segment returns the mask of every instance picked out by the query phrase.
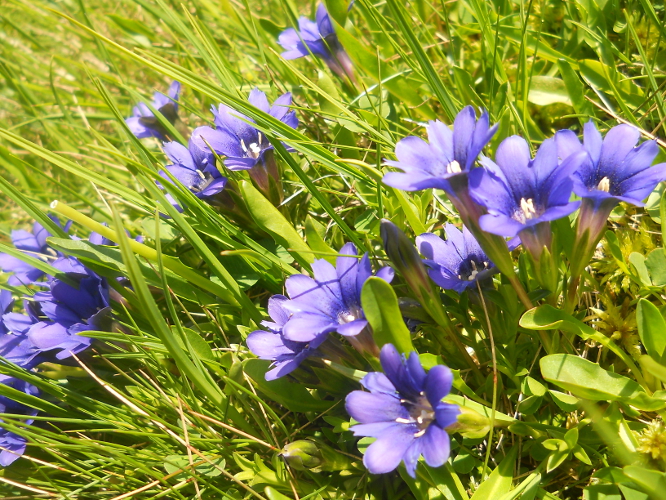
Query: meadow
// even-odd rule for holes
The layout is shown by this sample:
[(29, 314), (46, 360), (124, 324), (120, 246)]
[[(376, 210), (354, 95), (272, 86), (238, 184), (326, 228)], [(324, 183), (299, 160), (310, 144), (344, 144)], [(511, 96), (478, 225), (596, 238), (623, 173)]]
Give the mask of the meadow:
[(172, 499), (661, 500), (666, 486), (666, 251), (664, 247), (666, 158), (666, 24), (663, 0), (322, 0), (192, 0), (4, 0), (0, 22), (0, 498), (112, 499)]

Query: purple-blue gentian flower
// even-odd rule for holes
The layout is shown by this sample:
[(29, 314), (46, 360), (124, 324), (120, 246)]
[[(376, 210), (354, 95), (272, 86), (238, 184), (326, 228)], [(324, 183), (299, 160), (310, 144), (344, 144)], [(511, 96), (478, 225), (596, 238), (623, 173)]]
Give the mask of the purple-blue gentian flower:
[(453, 374), (446, 366), (438, 365), (425, 372), (415, 351), (406, 358), (400, 355), (393, 345), (387, 344), (381, 348), (380, 359), (384, 372), (369, 372), (360, 382), (370, 392), (353, 391), (346, 398), (346, 411), (360, 424), (350, 427), (355, 435), (377, 438), (367, 449), (364, 456), (364, 464), (371, 473), (378, 474), (392, 472), (403, 461), (409, 475), (414, 478), (418, 459), (422, 454), (429, 467), (441, 467), (450, 457), (450, 439), (445, 429), (456, 422), (460, 411), (458, 406), (440, 401), (452, 390)]
[[(324, 259), (317, 259), (312, 265), (314, 279), (300, 274), (290, 276), (285, 284), (290, 300), (282, 303), (282, 307), (293, 314), (283, 328), (283, 335), (287, 340), (304, 343), (311, 342), (333, 331), (347, 337), (352, 337), (361, 333), (368, 324), (361, 306), (360, 296), (363, 285), (372, 275), (370, 262), (367, 252), (360, 260), (356, 257), (358, 249), (351, 243), (347, 243), (340, 251), (341, 256), (337, 258), (335, 267)], [(377, 272), (376, 276), (388, 282), (392, 280), (394, 272), (390, 267), (384, 267)]]
[(593, 122), (589, 121), (584, 128), (584, 140), (583, 145), (571, 130), (559, 130), (555, 136), (559, 156), (564, 160), (581, 151), (587, 152), (585, 159), (572, 176), (574, 193), (581, 198), (592, 200), (595, 205), (600, 205), (606, 200), (612, 199), (616, 205), (620, 201), (643, 207), (643, 201), (654, 189), (659, 182), (666, 180), (666, 162), (650, 167), (659, 152), (659, 148), (655, 140), (647, 141), (636, 147), (641, 134), (637, 128), (629, 125), (623, 124), (611, 128), (603, 139)]
[(583, 154), (585, 159), (580, 166), (572, 175), (574, 193), (583, 199), (578, 220), (577, 239), (574, 249), (577, 253), (571, 258), (576, 276), (588, 262), (604, 232), (608, 215), (619, 202), (624, 202), (638, 206), (643, 206), (643, 201), (655, 188), (659, 182), (666, 180), (666, 162), (651, 166), (660, 149), (655, 140), (647, 141), (635, 147), (641, 135), (638, 129), (630, 125), (622, 124), (611, 128), (603, 138), (591, 120), (584, 126), (584, 138), (583, 145), (571, 130), (558, 131), (555, 136), (559, 156), (565, 161), (572, 156)]
[(29, 370), (41, 363), (45, 361), (45, 357), (41, 355), (41, 351), (34, 345), (27, 336), (27, 332), (34, 322), (32, 318), (18, 313), (9, 312), (3, 315), (0, 321), (0, 330), (4, 330), (5, 333), (0, 334), (0, 356), (8, 361), (25, 369)]
[[(208, 127), (200, 127), (193, 132), (191, 140), (194, 146), (198, 146), (201, 151), (210, 152), (209, 144), (217, 154), (225, 157), (224, 164), (230, 170), (248, 170), (263, 162), (267, 152), (272, 151), (273, 147), (266, 137), (251, 124), (255, 121), (226, 105), (220, 104), (217, 108), (211, 107), (214, 115), (215, 129)], [(294, 128), (298, 127), (298, 119), (294, 111), (289, 109), (292, 101), (291, 93), (287, 93), (277, 98), (271, 107), (264, 92), (255, 88), (250, 92), (248, 100), (255, 107), (281, 121), (290, 127)]]
[(10, 291), (6, 290), (0, 290), (0, 335), (3, 335), (9, 332), (9, 330), (4, 323), (1, 318), (3, 316), (11, 312), (14, 304), (14, 300)]
[(391, 172), (384, 175), (383, 182), (392, 187), (407, 191), (414, 191), (432, 188), (445, 190), (448, 194), (452, 193), (451, 180), (466, 176), (472, 168), (480, 153), (496, 132), (497, 125), (490, 127), (488, 112), (483, 112), (477, 121), (473, 106), (466, 106), (456, 117), (452, 130), (445, 124), (437, 120), (428, 123), (427, 128), (429, 143), (416, 136), (406, 137), (397, 143), (395, 151), (397, 161), (386, 160), (387, 165), (399, 168), (403, 172)]
[(549, 222), (567, 216), (577, 209), (581, 202), (570, 200), (573, 184), (571, 175), (580, 163), (582, 155), (578, 154), (571, 156), (560, 164), (555, 139), (544, 140), (534, 159), (531, 159), (530, 150), (526, 141), (518, 136), (511, 136), (503, 141), (497, 149), (495, 163), (486, 157), (481, 160), (484, 169), (472, 170), (470, 177), (470, 194), (475, 201), (486, 208), (488, 213), (481, 216), (479, 220), (480, 228), (492, 234), (507, 237), (519, 236), (523, 244), (537, 261), (544, 247), (550, 249), (552, 235)]
[[(138, 138), (156, 137), (163, 140), (167, 134), (163, 127), (148, 106), (144, 102), (139, 102), (133, 109), (133, 116), (125, 120), (131, 132)], [(157, 92), (154, 93), (152, 107), (158, 111), (172, 124), (176, 121), (178, 110), (178, 102), (181, 86), (179, 82), (175, 81), (170, 85), (167, 95)]]
[(272, 321), (265, 321), (261, 323), (268, 331), (254, 331), (248, 337), (246, 342), (252, 353), (262, 359), (273, 361), (271, 368), (265, 375), (266, 380), (274, 380), (292, 372), (308, 357), (317, 353), (317, 347), (326, 340), (326, 336), (322, 335), (309, 342), (296, 342), (286, 339), (283, 334), (283, 327), (289, 320), (290, 312), (284, 309), (284, 305), (289, 299), (282, 295), (274, 295), (269, 299), (268, 311)]
[[(20, 457), (25, 451), (27, 443), (26, 439), (6, 429), (2, 428), (2, 422), (0, 419), (0, 466), (8, 466)], [(4, 396), (0, 396), (0, 413), (5, 413), (29, 416), (34, 417), (39, 411), (17, 402)], [(0, 383), (8, 386), (32, 396), (38, 396), (39, 392), (37, 388), (26, 382), (17, 378), (4, 375), (0, 375)], [(29, 426), (33, 421), (33, 419), (26, 419), (21, 422)]]
[[(178, 142), (164, 143), (164, 150), (166, 154), (173, 163), (165, 168), (171, 174), (196, 196), (201, 199), (207, 199), (221, 192), (227, 184), (227, 178), (221, 175), (215, 164), (215, 160), (213, 155), (200, 150), (191, 137), (189, 149)], [(169, 176), (163, 171), (159, 174), (165, 179), (170, 180)], [(194, 130), (193, 138), (199, 129)]]
[(477, 281), (490, 277), (495, 270), (493, 264), (483, 251), (474, 237), (464, 226), (462, 232), (452, 224), (445, 224), (446, 241), (431, 233), (424, 233), (416, 238), (416, 244), (419, 251), (425, 257), (424, 262), (429, 268), (428, 274), (435, 283), (444, 289), (452, 289), (459, 293), (470, 287), (476, 287)]
[[(199, 155), (212, 157), (211, 148), (218, 155), (224, 157), (224, 166), (230, 170), (249, 170), (250, 175), (264, 193), (269, 193), (271, 181), (278, 187), (273, 189), (282, 195), (280, 174), (273, 153), (274, 147), (263, 133), (253, 126), (254, 120), (221, 103), (217, 108), (213, 107), (215, 129), (206, 126), (197, 128), (192, 134), (190, 141), (190, 152), (199, 151)], [(295, 112), (289, 109), (292, 101), (291, 93), (287, 93), (279, 97), (270, 105), (265, 93), (255, 88), (249, 93), (249, 103), (292, 128), (298, 127), (298, 119)], [(288, 147), (287, 151), (294, 151)]]
[(109, 326), (110, 307), (109, 302), (109, 286), (106, 280), (81, 264), (78, 260), (71, 257), (56, 260), (53, 265), (78, 284), (78, 289), (58, 279), (51, 278), (48, 283), (49, 290), (36, 293), (32, 298), (31, 306), (26, 308), (31, 316), (35, 316), (40, 320), (29, 328), (27, 335), (31, 342), (42, 352), (58, 350), (55, 355), (57, 359), (61, 360), (85, 350), (90, 346), (92, 339), (78, 334), (92, 330), (107, 330)]
[[(35, 221), (31, 232), (23, 230), (13, 230), (11, 233), (11, 239), (14, 246), (19, 250), (31, 256), (42, 260), (53, 259), (61, 255), (49, 246), (46, 241), (48, 237), (52, 236), (41, 224)], [(8, 283), (13, 286), (28, 285), (38, 280), (44, 276), (44, 272), (21, 260), (15, 257), (5, 253), (0, 253), (0, 268), (4, 272), (10, 272), (15, 273), (8, 278)], [(56, 217), (49, 216), (58, 226), (62, 227), (60, 223)], [(71, 225), (71, 224), (71, 220), (63, 228), (66, 233)]]
[(279, 35), (278, 42), (285, 50), (281, 55), (286, 59), (291, 60), (307, 56), (311, 54), (322, 58), (333, 72), (342, 78), (347, 77), (354, 81), (353, 66), (349, 56), (341, 45), (335, 32), (329, 15), (324, 4), (319, 2), (316, 14), (316, 23), (305, 17), (299, 17), (299, 32), (290, 27)]

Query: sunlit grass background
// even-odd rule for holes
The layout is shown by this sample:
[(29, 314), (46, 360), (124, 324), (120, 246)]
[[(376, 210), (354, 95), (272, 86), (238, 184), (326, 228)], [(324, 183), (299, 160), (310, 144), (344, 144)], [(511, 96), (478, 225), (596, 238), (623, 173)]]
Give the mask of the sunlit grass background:
[[(557, 1), (357, 1), (348, 15), (346, 0), (327, 1), (341, 40), (355, 62), (359, 84), (339, 81), (318, 59), (282, 60), (276, 38), (285, 27), (294, 26), (299, 15), (312, 17), (316, 3), (285, 0), (200, 0), (185, 3), (154, 0), (4, 1), (0, 16), (0, 230), (5, 245), (10, 231), (42, 218), (54, 199), (99, 222), (121, 223), (133, 235), (145, 235), (161, 254), (173, 256), (231, 291), (230, 296), (168, 271), (162, 259), (133, 261), (126, 246), (102, 256), (59, 241), (101, 274), (128, 273), (135, 289), (117, 309), (117, 333), (97, 334), (107, 345), (72, 367), (48, 366), (34, 374), (22, 374), (46, 394), (36, 425), (17, 431), (31, 439), (25, 458), (0, 473), (0, 494), (7, 498), (112, 498), (132, 492), (131, 498), (270, 498), (411, 498), (420, 490), (423, 498), (465, 499), (481, 479), (448, 466), (437, 477), (421, 474), (412, 489), (397, 476), (368, 477), (340, 401), (353, 385), (342, 376), (326, 375), (328, 392), (340, 395), (337, 401), (323, 400), (294, 383), (285, 390), (281, 406), (262, 396), (260, 368), (243, 346), (243, 339), (263, 317), (267, 296), (281, 292), (284, 277), (296, 271), (283, 243), (256, 237), (206, 205), (188, 197), (188, 214), (160, 220), (168, 205), (153, 182), (165, 160), (156, 140), (136, 141), (121, 122), (138, 100), (149, 100), (155, 90), (165, 91), (174, 78), (183, 83), (178, 131), (187, 139), (190, 129), (210, 122), (209, 105), (224, 101), (251, 116), (274, 138), (282, 139), (304, 154), (285, 156), (285, 213), (315, 252), (329, 252), (351, 238), (379, 258), (378, 220), (385, 215), (404, 220), (416, 235), (444, 221), (453, 212), (445, 200), (433, 201), (431, 192), (401, 194), (379, 184), (382, 159), (391, 155), (396, 142), (410, 133), (423, 134), (422, 123), (437, 118), (450, 123), (458, 110), (468, 104), (487, 109), (499, 128), (492, 145), (517, 132), (535, 146), (559, 128), (578, 127), (592, 117), (602, 129), (622, 121), (640, 127), (647, 138), (664, 136), (666, 46), (663, 2), (603, 0)], [(288, 442), (306, 436), (340, 451), (341, 473), (298, 471), (287, 467), (277, 452)], [(244, 102), (254, 86), (274, 97), (292, 91), (301, 123), (297, 132), (260, 116)], [(655, 247), (657, 224), (649, 218), (616, 213), (622, 252), (646, 252)], [(577, 498), (581, 491), (572, 480), (563, 494), (557, 481), (539, 491), (541, 498)], [(614, 291), (630, 287), (612, 260), (602, 269)], [(76, 222), (74, 232), (85, 238), (90, 230)], [(314, 255), (304, 251), (296, 259), (306, 265)], [(500, 449), (490, 457), (493, 468), (505, 453)], [(529, 472), (516, 466), (515, 476)], [(245, 291), (251, 300), (238, 302)]]

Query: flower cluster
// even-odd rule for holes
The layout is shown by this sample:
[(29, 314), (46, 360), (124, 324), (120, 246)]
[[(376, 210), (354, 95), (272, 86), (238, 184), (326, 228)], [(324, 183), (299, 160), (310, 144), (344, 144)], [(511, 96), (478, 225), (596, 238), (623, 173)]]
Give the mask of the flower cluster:
[[(222, 104), (212, 109), (215, 127), (201, 126), (193, 130), (186, 146), (176, 141), (164, 143), (164, 152), (171, 162), (159, 175), (169, 183), (174, 178), (198, 198), (213, 201), (229, 184), (229, 179), (222, 174), (216, 160), (221, 157), (224, 165), (229, 171), (248, 170), (250, 176), (261, 190), (267, 194), (277, 192), (281, 198), (280, 175), (273, 154), (273, 146), (265, 135), (253, 125), (254, 120)], [(284, 94), (270, 104), (264, 92), (255, 88), (249, 94), (248, 101), (254, 107), (293, 128), (298, 127), (298, 119), (294, 111), (290, 109), (292, 98), (290, 93)], [(144, 132), (131, 128), (138, 138), (148, 137)], [(181, 208), (169, 193), (167, 197), (176, 207)], [(127, 123), (134, 123), (135, 118), (128, 118)], [(151, 134), (164, 139), (164, 134)]]
[[(429, 144), (417, 137), (407, 137), (398, 143), (395, 151), (398, 161), (386, 161), (387, 165), (398, 168), (401, 172), (388, 172), (383, 179), (387, 185), (409, 191), (433, 188), (444, 190), (460, 213), (462, 220), (473, 235), (485, 254), (481, 259), (486, 263), (495, 262), (502, 272), (513, 276), (512, 264), (507, 265), (506, 245), (502, 248), (489, 236), (493, 235), (522, 242), (536, 267), (537, 277), (545, 288), (552, 290), (556, 284), (546, 267), (552, 268), (552, 260), (540, 266), (544, 249), (551, 255), (552, 235), (550, 222), (570, 215), (581, 207), (577, 225), (577, 240), (572, 261), (574, 275), (578, 275), (589, 260), (601, 236), (610, 211), (621, 201), (637, 205), (666, 177), (666, 163), (650, 167), (659, 150), (654, 139), (636, 147), (640, 134), (636, 128), (622, 124), (611, 129), (603, 140), (592, 121), (585, 126), (585, 139), (582, 145), (573, 131), (563, 130), (541, 144), (533, 159), (527, 141), (517, 136), (509, 137), (501, 142), (496, 151), (495, 161), (483, 156), (479, 158), (480, 167), (474, 167), (482, 149), (492, 137), (496, 127), (490, 128), (486, 112), (476, 121), (473, 109), (468, 106), (457, 115), (452, 131), (439, 121), (429, 122), (428, 129)], [(441, 286), (461, 291), (466, 287), (452, 281), (455, 277), (471, 276), (471, 271), (453, 272), (458, 265), (444, 254), (453, 248), (456, 237), (447, 230), (447, 236), (452, 243), (447, 249), (431, 235), (421, 235), (418, 244), (432, 270), (431, 277)], [(581, 198), (583, 202), (570, 200), (573, 194)]]
[[(76, 259), (59, 254), (48, 246), (46, 239), (50, 234), (39, 224), (35, 222), (32, 234), (21, 230), (12, 232), (12, 239), (18, 250), (47, 261), (58, 272), (57, 276), (46, 275), (46, 281), (39, 281), (45, 273), (25, 264), (20, 259), (3, 254), (3, 270), (14, 272), (7, 282), (31, 286), (42, 290), (24, 297), (24, 313), (15, 312), (15, 302), (10, 291), (0, 290), (0, 357), (30, 372), (43, 362), (59, 363), (75, 354), (79, 354), (91, 346), (92, 339), (81, 334), (87, 331), (110, 331), (110, 311), (109, 286), (105, 278), (99, 276)], [(0, 425), (0, 465), (6, 466), (16, 460), (26, 449), (26, 439), (4, 428)], [(9, 413), (34, 417), (39, 411), (2, 395), (0, 399), (0, 413)], [(39, 396), (37, 388), (19, 378), (0, 375), (0, 383), (32, 396)], [(92, 234), (89, 241), (101, 244), (112, 244), (107, 240), (103, 240), (100, 235)], [(23, 425), (31, 425), (32, 419), (28, 418), (22, 421)]]
[[(268, 380), (283, 376), (296, 369), (305, 358), (315, 353), (326, 340), (329, 333), (336, 332), (348, 338), (352, 344), (361, 349), (373, 349), (366, 338), (368, 324), (361, 306), (360, 296), (363, 285), (373, 274), (367, 252), (359, 260), (357, 249), (351, 242), (342, 247), (335, 267), (324, 259), (316, 260), (312, 265), (314, 279), (300, 274), (290, 276), (285, 284), (289, 298), (280, 295), (272, 297), (269, 303), (269, 313), (273, 321), (263, 323), (269, 331), (255, 331), (248, 336), (247, 343), (253, 353), (261, 358), (273, 361), (273, 369), (265, 375)], [(393, 269), (386, 267), (377, 271), (376, 276), (389, 282), (393, 279)]]

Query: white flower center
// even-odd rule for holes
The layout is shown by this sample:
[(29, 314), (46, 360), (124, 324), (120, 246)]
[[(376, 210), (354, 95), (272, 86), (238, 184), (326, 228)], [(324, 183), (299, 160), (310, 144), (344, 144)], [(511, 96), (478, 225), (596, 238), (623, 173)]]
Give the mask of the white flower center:
[(460, 164), (456, 160), (452, 160), (446, 167), (446, 169), (447, 173), (452, 174), (463, 172), (462, 171)]
[(520, 207), (523, 213), (526, 220), (533, 219), (536, 215), (536, 210), (534, 206), (533, 198), (524, 199), (526, 198), (521, 198), (520, 203)]
[(603, 177), (598, 184), (597, 189), (601, 191), (608, 192), (610, 191), (610, 179), (607, 177)]
[(435, 413), (423, 390), (415, 401), (405, 399), (401, 399), (400, 402), (409, 412), (409, 418), (404, 418), (400, 417), (395, 419), (395, 423), (411, 424), (416, 425), (419, 430), (414, 435), (415, 438), (421, 437), (425, 432), (428, 427), (435, 419)]

